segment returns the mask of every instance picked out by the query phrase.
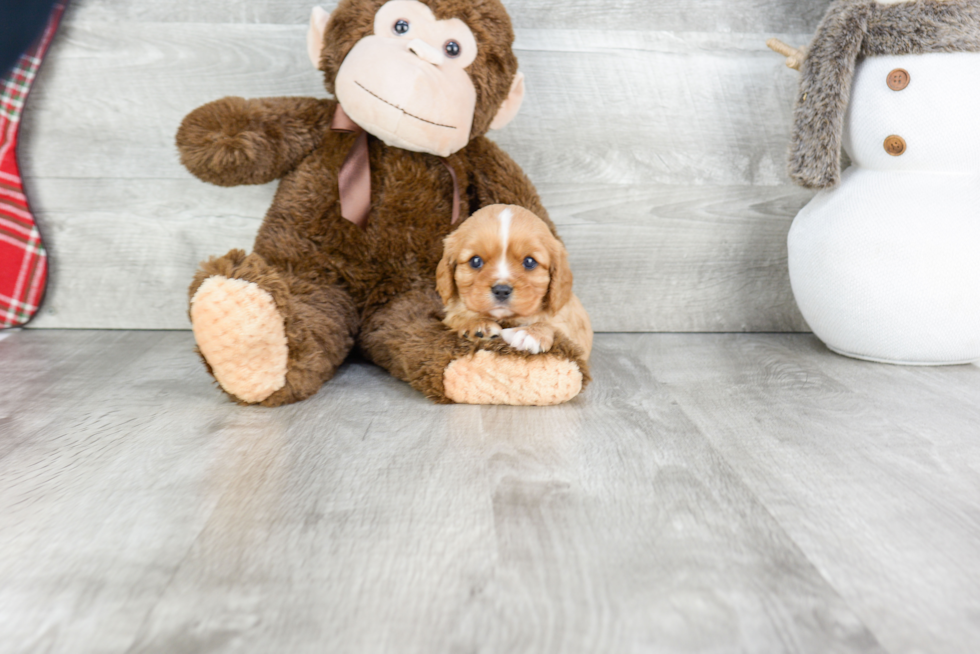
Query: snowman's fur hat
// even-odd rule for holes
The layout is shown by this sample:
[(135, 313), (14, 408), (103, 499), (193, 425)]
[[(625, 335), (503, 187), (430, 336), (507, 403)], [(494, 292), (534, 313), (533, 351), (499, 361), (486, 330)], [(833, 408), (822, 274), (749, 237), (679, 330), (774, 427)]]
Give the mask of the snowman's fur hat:
[(836, 0), (828, 10), (807, 53), (801, 69), (802, 77), (796, 104), (789, 167), (790, 176), (802, 186), (814, 189), (832, 188), (839, 183), (842, 130), (855, 69), (859, 57), (947, 52), (980, 52), (980, 0), (918, 0), (897, 4), (880, 4), (872, 0)]

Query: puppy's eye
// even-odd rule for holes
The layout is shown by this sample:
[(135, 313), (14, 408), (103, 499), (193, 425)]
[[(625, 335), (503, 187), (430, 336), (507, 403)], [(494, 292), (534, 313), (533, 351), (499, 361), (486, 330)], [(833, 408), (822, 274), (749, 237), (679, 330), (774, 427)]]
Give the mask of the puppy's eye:
[(461, 53), (461, 47), (458, 42), (451, 40), (444, 45), (444, 50), (447, 56), (451, 58), (457, 58)]
[(538, 262), (530, 256), (523, 259), (523, 267), (529, 271), (534, 269), (538, 266)]
[(403, 19), (398, 19), (395, 23), (392, 28), (394, 33), (398, 35), (403, 35), (407, 33), (410, 29), (410, 25), (408, 21)]
[(469, 261), (469, 265), (474, 269), (478, 270), (483, 267), (484, 263), (481, 257), (477, 256), (473, 256)]

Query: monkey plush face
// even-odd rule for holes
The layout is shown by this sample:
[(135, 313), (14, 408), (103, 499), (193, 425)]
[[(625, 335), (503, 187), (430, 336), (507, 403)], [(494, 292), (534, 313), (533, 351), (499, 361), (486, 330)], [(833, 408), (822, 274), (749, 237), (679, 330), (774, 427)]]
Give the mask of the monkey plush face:
[(373, 33), (359, 41), (343, 61), (335, 82), (336, 97), (352, 120), (388, 144), (414, 151), (427, 151), (445, 157), (463, 148), (469, 141), (476, 99), (474, 86), (465, 70), (475, 59), (477, 52), (476, 40), (468, 27), (460, 19), (437, 21), (430, 8), (415, 0), (391, 0), (376, 13)]
[(513, 36), (508, 17), (498, 0), (463, 2), (456, 0), (390, 0), (382, 4), (375, 0), (345, 0), (332, 15), (314, 8), (309, 35), (310, 59), (327, 73), (327, 85), (353, 121), (390, 146), (446, 157), (464, 148), (472, 138), (491, 128), (502, 128), (518, 111), (524, 96), (523, 75), (518, 72), (511, 48)]

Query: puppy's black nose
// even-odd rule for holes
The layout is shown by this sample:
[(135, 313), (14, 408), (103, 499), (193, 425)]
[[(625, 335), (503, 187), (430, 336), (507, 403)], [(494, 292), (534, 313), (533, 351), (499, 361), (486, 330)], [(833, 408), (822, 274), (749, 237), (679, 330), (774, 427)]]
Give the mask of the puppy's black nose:
[(513, 292), (512, 286), (499, 284), (492, 287), (491, 290), (497, 301), (502, 302), (507, 301)]

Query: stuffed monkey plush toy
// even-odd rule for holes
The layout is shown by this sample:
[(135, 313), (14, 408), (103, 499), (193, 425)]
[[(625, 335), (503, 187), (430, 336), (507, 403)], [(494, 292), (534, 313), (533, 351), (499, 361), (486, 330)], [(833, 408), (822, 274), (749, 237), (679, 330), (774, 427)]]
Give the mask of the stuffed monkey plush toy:
[(543, 405), (562, 403), (577, 395), (589, 378), (586, 359), (574, 344), (561, 337), (547, 354), (530, 355), (496, 341), (475, 343), (461, 339), (441, 323), (442, 305), (434, 286), (443, 240), (462, 218), (492, 204), (516, 204), (541, 217), (555, 231), (536, 192), (517, 165), (483, 134), (507, 124), (521, 107), (525, 86), (512, 49), (513, 29), (500, 0), (342, 0), (332, 14), (314, 9), (308, 40), (310, 58), (324, 74), (326, 88), (337, 100), (305, 98), (224, 99), (199, 107), (185, 118), (176, 137), (183, 164), (201, 180), (223, 186), (281, 181), (249, 255), (238, 249), (203, 263), (190, 288), (190, 316), (201, 357), (223, 390), (240, 403), (276, 406), (308, 398), (330, 379), (353, 347), (436, 402)]
[[(980, 360), (980, 133), (976, 114), (980, 101), (980, 0), (836, 0), (829, 8), (810, 47), (800, 52), (771, 41), (801, 73), (790, 153), (790, 175), (799, 185), (821, 191), (795, 218), (788, 239), (789, 271), (795, 298), (810, 327), (832, 350), (852, 357), (901, 364), (956, 364)], [(854, 165), (841, 172), (841, 150), (847, 151)]]

